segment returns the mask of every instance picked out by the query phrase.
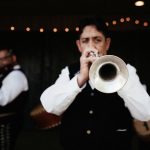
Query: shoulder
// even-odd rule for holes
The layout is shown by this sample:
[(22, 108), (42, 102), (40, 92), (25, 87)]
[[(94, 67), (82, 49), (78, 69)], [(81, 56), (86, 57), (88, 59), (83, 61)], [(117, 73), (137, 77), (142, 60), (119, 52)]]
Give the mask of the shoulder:
[(62, 67), (61, 74), (70, 74), (70, 72), (74, 71), (72, 72), (77, 71), (78, 71), (80, 67), (80, 64), (78, 63), (75, 63), (71, 64), (67, 66), (66, 65), (63, 69)]
[(136, 72), (137, 71), (135, 67), (135, 66), (132, 65), (128, 63), (127, 66), (128, 71), (132, 72)]
[(15, 80), (19, 80), (23, 79), (21, 80), (27, 79), (25, 74), (22, 70), (20, 66), (21, 65), (16, 65), (16, 67), (15, 65), (13, 69), (6, 77), (7, 79), (11, 79), (11, 78)]
[(79, 72), (80, 68), (80, 63), (78, 62), (76, 63), (74, 63), (68, 66), (69, 73), (70, 79), (74, 77), (76, 74), (77, 73)]
[(25, 73), (20, 70), (14, 70), (12, 71), (7, 75), (14, 76), (19, 76), (26, 77), (26, 75), (24, 74)]
[(78, 62), (76, 62), (68, 66), (69, 71), (72, 72), (72, 71), (75, 72), (79, 70), (80, 68), (80, 63)]

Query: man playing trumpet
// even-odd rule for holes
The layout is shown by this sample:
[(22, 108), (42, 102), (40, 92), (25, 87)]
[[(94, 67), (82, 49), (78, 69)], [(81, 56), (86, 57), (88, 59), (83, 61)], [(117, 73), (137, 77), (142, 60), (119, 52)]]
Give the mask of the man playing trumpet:
[(96, 89), (92, 83), (89, 78), (89, 71), (91, 66), (96, 60), (102, 56), (107, 54), (111, 41), (107, 27), (102, 19), (98, 18), (86, 18), (81, 21), (79, 34), (79, 38), (76, 42), (78, 48), (81, 53), (80, 61), (76, 64), (70, 65), (64, 68), (55, 83), (48, 88), (42, 93), (41, 97), (41, 101), (46, 111), (58, 115), (62, 115), (61, 130), (61, 140), (64, 150), (80, 150), (84, 149), (89, 150), (131, 150), (131, 142), (133, 130), (132, 129), (132, 122), (133, 118), (135, 118), (142, 121), (146, 121), (150, 119), (150, 98), (144, 87), (141, 83), (134, 67), (129, 64), (126, 65), (128, 72), (129, 76), (127, 82), (120, 90), (113, 93), (106, 94), (101, 92)]

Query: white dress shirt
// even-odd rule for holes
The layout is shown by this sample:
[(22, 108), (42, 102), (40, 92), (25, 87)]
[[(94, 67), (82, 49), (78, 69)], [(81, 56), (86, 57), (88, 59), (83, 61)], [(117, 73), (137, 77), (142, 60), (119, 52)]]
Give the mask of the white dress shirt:
[(0, 89), (0, 106), (4, 106), (6, 105), (15, 99), (21, 92), (29, 90), (28, 89), (28, 84), (27, 79), (24, 73), (19, 70), (15, 70), (15, 69), (19, 69), (20, 67), (21, 66), (17, 65), (15, 67), (14, 65), (14, 70), (7, 75), (2, 82), (2, 85)]
[[(42, 94), (40, 99), (43, 106), (47, 112), (52, 113), (57, 115), (61, 115), (69, 106), (74, 100), (75, 98), (82, 90), (86, 85), (84, 85), (81, 89), (78, 85), (77, 80), (77, 74), (70, 80), (68, 67), (65, 67), (54, 84), (46, 89)], [(129, 64), (127, 64), (127, 68), (129, 72), (129, 78), (127, 82), (124, 87), (117, 92), (120, 97), (124, 100), (125, 104), (125, 105), (129, 110), (133, 118), (137, 119), (138, 120), (145, 121), (150, 120), (150, 97), (147, 92), (146, 89), (141, 83), (134, 67)], [(93, 87), (90, 81), (89, 82), (90, 84), (93, 89)]]

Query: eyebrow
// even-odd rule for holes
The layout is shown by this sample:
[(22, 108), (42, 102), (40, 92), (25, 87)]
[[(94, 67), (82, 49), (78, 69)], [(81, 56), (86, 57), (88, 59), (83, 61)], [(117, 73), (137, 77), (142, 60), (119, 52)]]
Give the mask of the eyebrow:
[(101, 36), (94, 36), (92, 37), (80, 37), (80, 39), (85, 39), (92, 38), (96, 39), (94, 38), (104, 38)]

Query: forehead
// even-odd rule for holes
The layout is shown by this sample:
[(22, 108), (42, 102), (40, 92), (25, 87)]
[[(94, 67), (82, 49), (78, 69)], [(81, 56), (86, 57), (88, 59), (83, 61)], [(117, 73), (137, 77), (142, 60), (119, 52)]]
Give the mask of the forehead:
[(4, 49), (5, 50), (0, 50), (0, 55), (4, 55), (4, 56), (8, 54), (8, 51)]
[(80, 38), (84, 38), (93, 37), (104, 37), (104, 35), (101, 31), (97, 30), (97, 28), (93, 25), (94, 26), (90, 25), (88, 26), (86, 26), (83, 30), (83, 31), (80, 36)]

